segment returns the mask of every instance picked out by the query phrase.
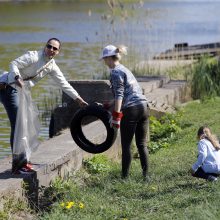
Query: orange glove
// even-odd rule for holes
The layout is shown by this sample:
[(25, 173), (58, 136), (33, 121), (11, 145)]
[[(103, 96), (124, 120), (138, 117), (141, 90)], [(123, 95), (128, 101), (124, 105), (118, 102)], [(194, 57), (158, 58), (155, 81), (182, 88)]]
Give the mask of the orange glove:
[(112, 118), (111, 116), (110, 123), (111, 127), (114, 127), (118, 129), (120, 128), (120, 122), (123, 116), (123, 114), (124, 113), (120, 112), (113, 111), (112, 114)]

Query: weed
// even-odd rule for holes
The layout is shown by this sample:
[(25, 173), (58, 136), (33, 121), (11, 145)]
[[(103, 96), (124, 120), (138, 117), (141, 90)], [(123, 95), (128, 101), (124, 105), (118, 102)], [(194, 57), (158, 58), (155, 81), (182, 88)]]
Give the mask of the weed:
[(148, 148), (149, 148), (149, 153), (154, 153), (160, 149), (161, 148), (167, 148), (169, 147), (172, 140), (174, 139), (175, 135), (181, 131), (181, 119), (182, 113), (183, 112), (179, 111), (175, 114), (170, 114), (168, 113), (163, 116), (159, 119), (157, 119), (153, 116), (150, 116), (150, 140)]
[(87, 159), (83, 161), (84, 166), (89, 173), (100, 173), (108, 171), (110, 167), (109, 165), (109, 161), (107, 157), (104, 155), (97, 155), (91, 158), (92, 159)]

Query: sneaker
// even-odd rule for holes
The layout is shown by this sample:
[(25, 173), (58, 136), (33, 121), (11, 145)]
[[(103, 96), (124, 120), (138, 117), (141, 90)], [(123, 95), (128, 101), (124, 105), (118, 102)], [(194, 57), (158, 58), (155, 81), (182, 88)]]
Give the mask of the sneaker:
[(31, 164), (29, 163), (25, 164), (20, 170), (19, 168), (19, 173), (22, 174), (33, 173), (34, 171)]
[(218, 180), (218, 178), (212, 175), (209, 175), (207, 180), (211, 182), (214, 182)]

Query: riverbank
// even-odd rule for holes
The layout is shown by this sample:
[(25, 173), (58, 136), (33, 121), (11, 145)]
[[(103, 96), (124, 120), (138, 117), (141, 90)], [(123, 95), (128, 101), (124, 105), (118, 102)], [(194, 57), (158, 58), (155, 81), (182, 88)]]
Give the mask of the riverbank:
[[(110, 163), (108, 171), (95, 174), (85, 175), (82, 170), (77, 177), (82, 179), (79, 185), (75, 180), (75, 176), (70, 177), (67, 182), (60, 182), (60, 185), (53, 188), (62, 194), (61, 198), (56, 201), (50, 213), (45, 213), (42, 218), (45, 220), (52, 219), (56, 220), (61, 219), (75, 218), (80, 219), (139, 219), (177, 219), (181, 220), (186, 219), (199, 219), (203, 220), (208, 219), (216, 220), (220, 218), (220, 214), (218, 206), (220, 190), (219, 191), (220, 182), (212, 183), (199, 179), (193, 178), (189, 173), (190, 166), (195, 162), (197, 157), (196, 138), (197, 129), (204, 123), (209, 124), (214, 134), (220, 134), (220, 128), (218, 122), (220, 118), (219, 112), (220, 104), (220, 98), (214, 100), (208, 100), (204, 103), (194, 102), (187, 104), (183, 109), (183, 122), (184, 128), (175, 139), (170, 148), (162, 149), (156, 153), (150, 155), (150, 181), (146, 183), (142, 181), (141, 176), (139, 159), (132, 159), (132, 167), (130, 179), (124, 181), (120, 179), (120, 163), (114, 164)], [(69, 202), (71, 201), (75, 202), (76, 206), (66, 209), (62, 208), (62, 202)], [(82, 202), (85, 206), (81, 209), (76, 207), (78, 202)], [(70, 192), (67, 195), (66, 191)]]
[[(88, 173), (83, 169), (74, 175), (70, 175), (68, 179), (64, 181), (58, 180), (51, 186), (48, 196), (55, 199), (53, 204), (50, 208), (50, 212), (45, 212), (40, 211), (41, 220), (47, 220), (51, 219), (55, 220), (66, 219), (86, 219), (90, 220), (97, 219), (159, 219), (178, 219), (182, 220), (187, 219), (199, 219), (204, 220), (209, 219), (216, 220), (220, 218), (220, 214), (218, 206), (220, 190), (219, 190), (220, 182), (213, 183), (191, 177), (188, 171), (191, 165), (196, 159), (197, 154), (196, 141), (196, 134), (198, 127), (204, 123), (209, 124), (214, 134), (220, 134), (220, 128), (218, 124), (219, 118), (220, 99), (218, 98), (204, 102), (196, 101), (186, 104), (182, 109), (183, 113), (182, 120), (183, 130), (175, 137), (170, 148), (161, 149), (154, 154), (150, 154), (150, 182), (144, 182), (141, 178), (140, 163), (138, 158), (132, 160), (131, 175), (129, 179), (125, 181), (121, 180), (120, 175), (121, 166), (119, 162), (108, 161), (105, 165), (109, 167), (104, 172)], [(63, 202), (65, 206), (69, 204), (68, 208), (63, 208)], [(36, 214), (35, 215), (36, 219), (39, 219)], [(27, 211), (26, 214), (32, 213)]]
[[(38, 207), (39, 195), (39, 191), (41, 187), (48, 187), (53, 180), (57, 177), (67, 177), (71, 172), (79, 170), (82, 166), (83, 158), (93, 155), (86, 154), (75, 144), (69, 130), (62, 131), (62, 134), (42, 143), (39, 147), (37, 151), (33, 153), (31, 160), (37, 172), (32, 175), (26, 176), (20, 175), (11, 176), (10, 171), (11, 167), (10, 158), (5, 159), (0, 161), (0, 179), (1, 189), (0, 187), (1, 204), (3, 204), (4, 199), (11, 195), (22, 199), (25, 196), (34, 207)], [(145, 94), (149, 100), (154, 100), (154, 103), (151, 103), (151, 114), (156, 114), (160, 115), (169, 110), (173, 110), (172, 106), (187, 100), (189, 96), (186, 82), (182, 81), (170, 81), (165, 77), (158, 77), (138, 78)], [(85, 133), (95, 141), (103, 140), (103, 131), (102, 127), (97, 126), (96, 122), (85, 126)], [(109, 158), (119, 158), (120, 152), (120, 140), (119, 135), (114, 145), (106, 153)], [(86, 80), (87, 86), (81, 81), (79, 84), (87, 91), (94, 88), (89, 86)], [(96, 93), (101, 97), (101, 94), (108, 94), (108, 92), (102, 90)], [(24, 195), (23, 183), (26, 183), (28, 191)], [(88, 92), (87, 96), (91, 98), (91, 92)], [(110, 85), (105, 82), (103, 81), (104, 85)], [(90, 80), (89, 84), (93, 84)], [(108, 87), (108, 91), (110, 91), (110, 87)], [(97, 86), (97, 82), (93, 82), (95, 83)], [(87, 100), (86, 96), (84, 100)]]
[[(51, 213), (45, 213), (41, 219), (66, 219), (70, 218), (85, 219), (202, 219), (208, 219), (216, 220), (220, 218), (220, 209), (218, 204), (220, 192), (219, 188), (220, 182), (212, 183), (191, 177), (188, 172), (192, 163), (196, 160), (197, 151), (196, 144), (196, 134), (198, 127), (205, 123), (209, 125), (215, 134), (220, 134), (220, 128), (218, 122), (220, 118), (218, 109), (220, 108), (220, 98), (215, 100), (209, 100), (204, 103), (194, 102), (186, 105), (183, 110), (182, 122), (183, 130), (175, 139), (170, 148), (161, 150), (155, 154), (150, 155), (150, 177), (151, 181), (147, 183), (141, 180), (140, 165), (138, 159), (133, 159), (132, 164), (131, 177), (126, 181), (120, 180), (120, 163), (109, 163), (111, 168), (106, 172), (102, 172), (88, 176), (82, 171), (78, 175), (81, 179), (80, 184), (75, 181), (76, 177), (74, 176), (68, 179), (68, 181), (62, 183), (54, 189), (61, 193), (67, 191), (71, 193), (64, 196), (55, 203)], [(71, 201), (75, 202), (76, 206), (66, 210), (61, 207), (62, 202), (67, 202)], [(77, 202), (82, 202), (85, 207), (77, 209)], [(65, 188), (61, 190), (61, 185)]]

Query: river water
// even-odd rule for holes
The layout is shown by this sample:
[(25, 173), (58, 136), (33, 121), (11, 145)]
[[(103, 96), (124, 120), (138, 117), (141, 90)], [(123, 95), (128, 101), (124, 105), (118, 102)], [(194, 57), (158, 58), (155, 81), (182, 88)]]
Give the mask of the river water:
[[(106, 1), (48, 1), (16, 1), (8, 2), (0, 1), (0, 69), (4, 70), (8, 70), (9, 62), (15, 58), (21, 55), (28, 50), (35, 50), (42, 49), (46, 41), (51, 37), (57, 37), (63, 42), (60, 54), (56, 59), (57, 62), (67, 79), (98, 79), (102, 77), (106, 70), (102, 63), (98, 61), (102, 47), (110, 43), (118, 45), (123, 44), (127, 46), (129, 54), (125, 60), (126, 65), (132, 68), (138, 61), (151, 59), (152, 56), (169, 48), (172, 48), (175, 43), (186, 42), (193, 44), (207, 43), (220, 41), (220, 22), (219, 17), (220, 1), (216, 0), (159, 0), (133, 1), (133, 3), (125, 3), (109, 5)], [(48, 128), (51, 110), (61, 103), (61, 92), (51, 80), (50, 78), (45, 78), (32, 91), (33, 98), (39, 109), (42, 129), (39, 137), (43, 140), (48, 139)], [(9, 138), (10, 129), (8, 120), (3, 106), (0, 103), (0, 159), (10, 155)], [(108, 2), (117, 3), (117, 0)]]

